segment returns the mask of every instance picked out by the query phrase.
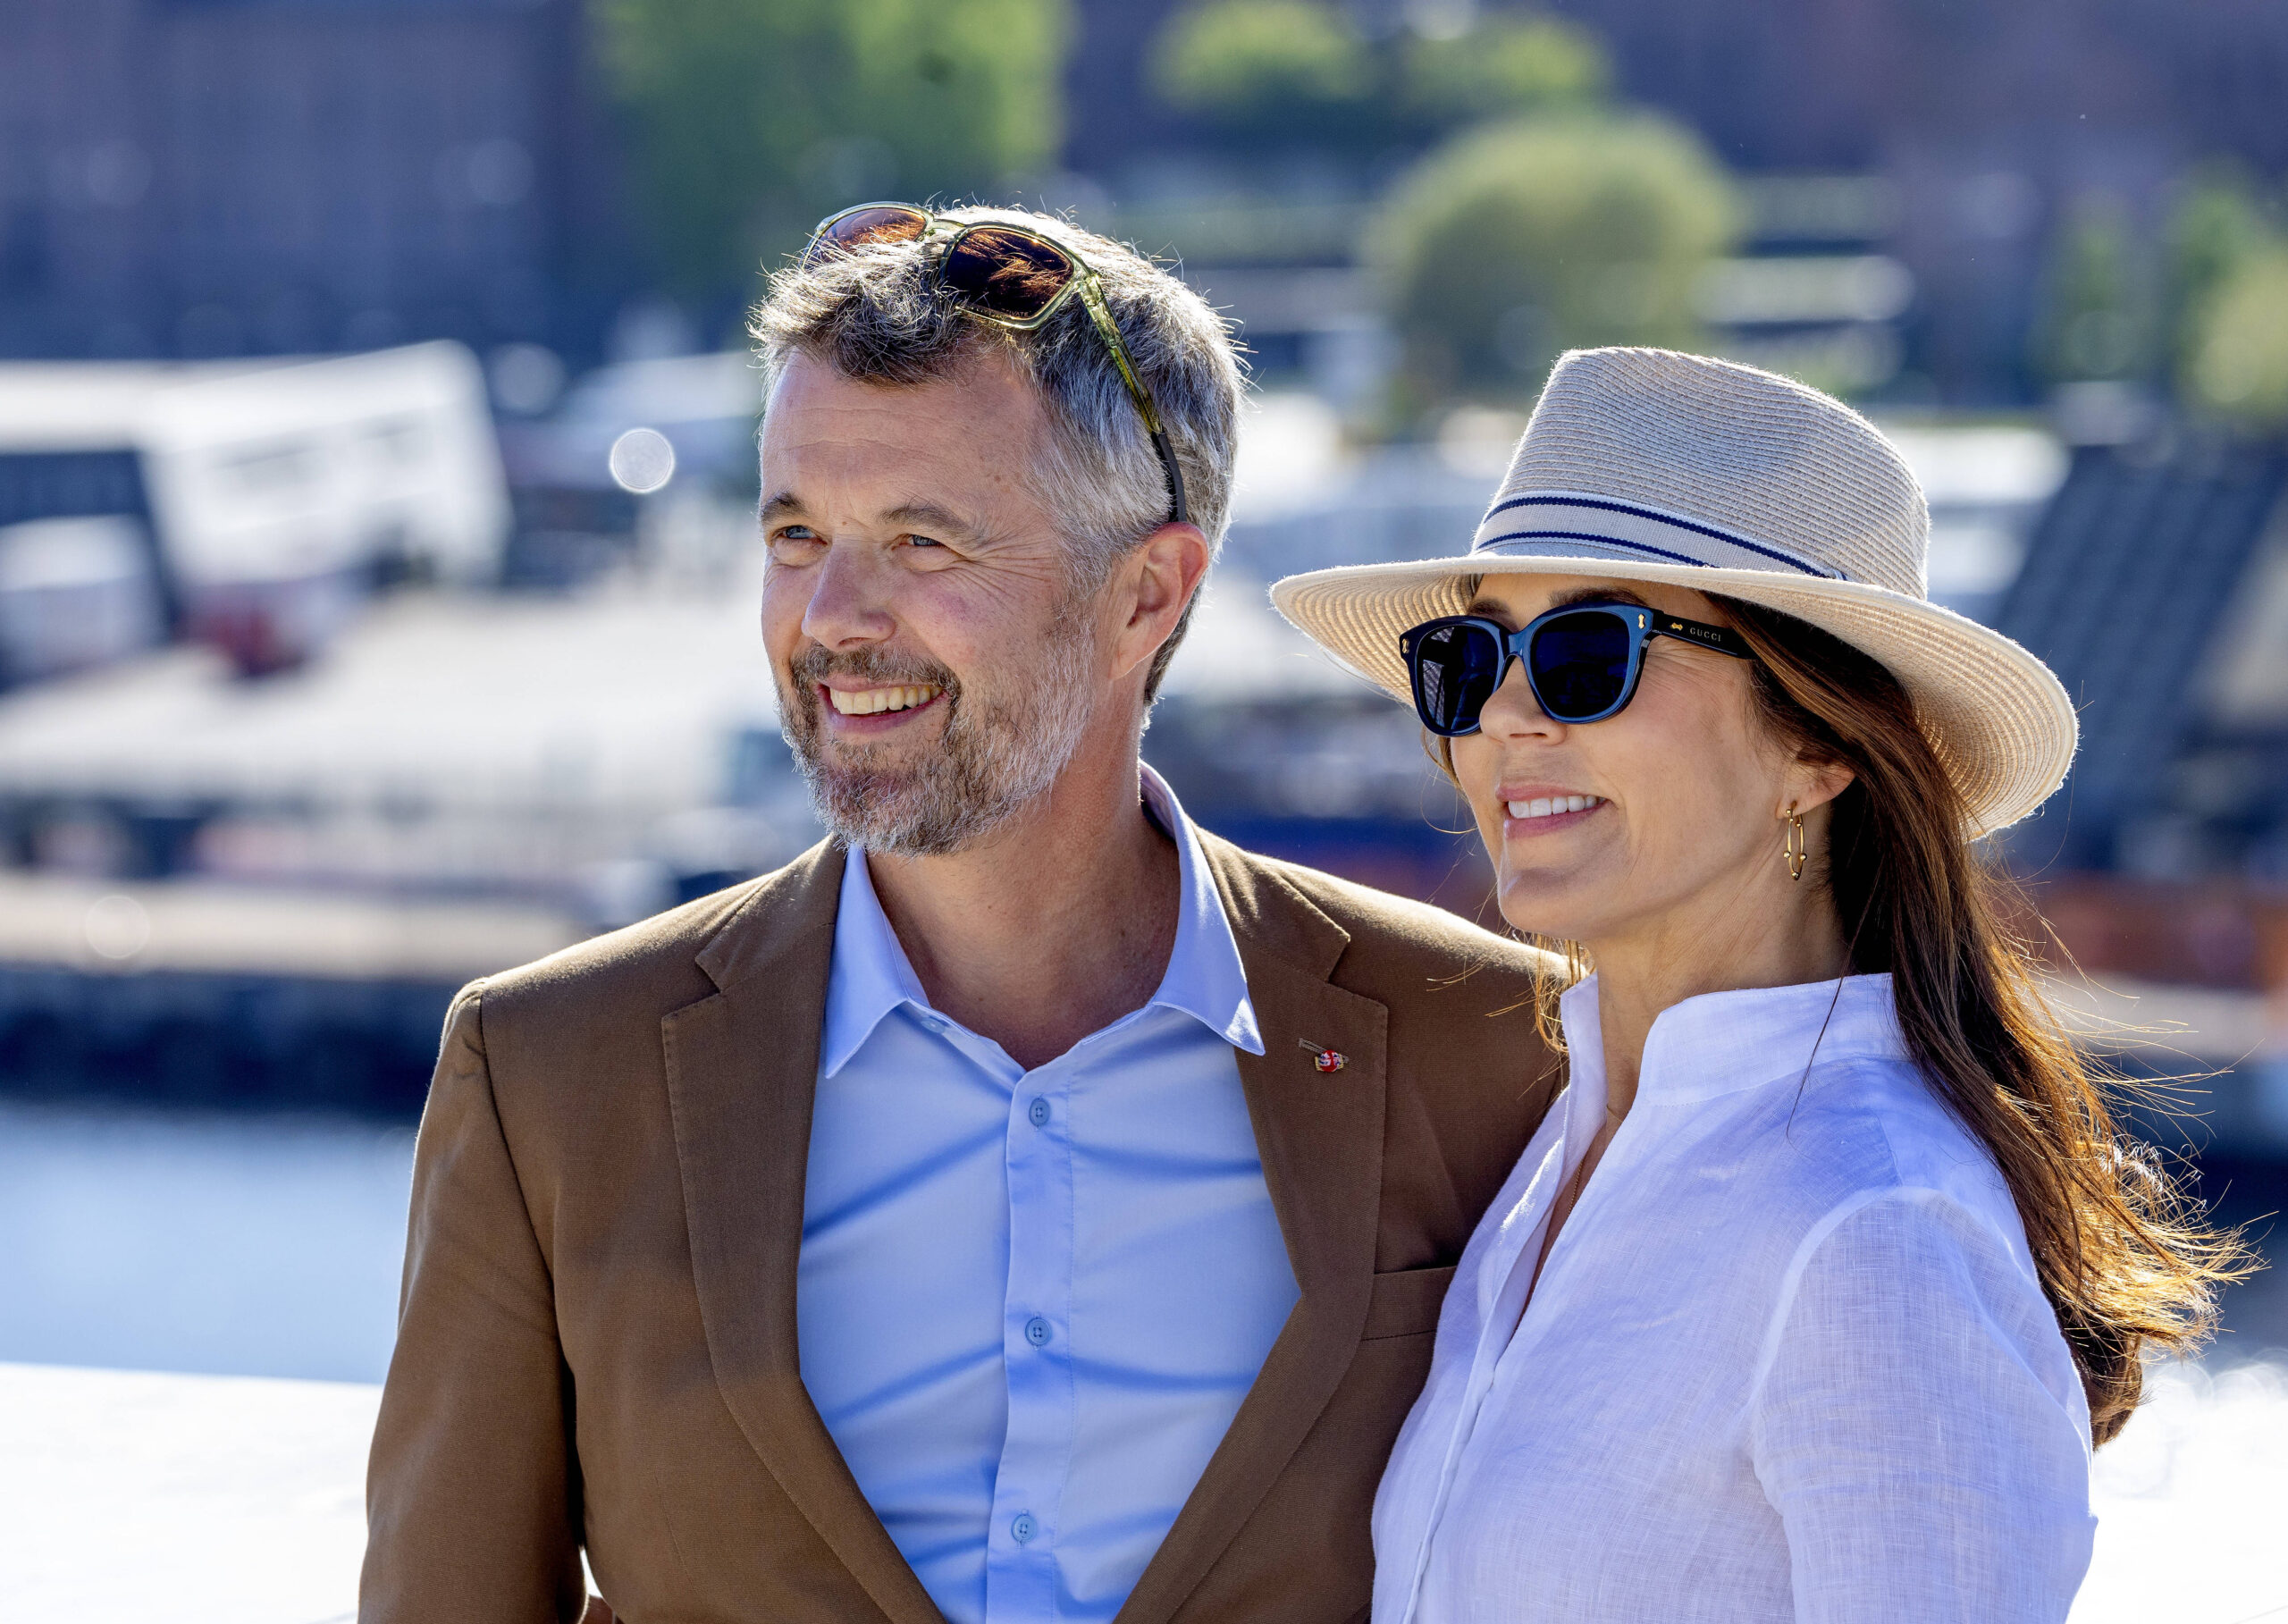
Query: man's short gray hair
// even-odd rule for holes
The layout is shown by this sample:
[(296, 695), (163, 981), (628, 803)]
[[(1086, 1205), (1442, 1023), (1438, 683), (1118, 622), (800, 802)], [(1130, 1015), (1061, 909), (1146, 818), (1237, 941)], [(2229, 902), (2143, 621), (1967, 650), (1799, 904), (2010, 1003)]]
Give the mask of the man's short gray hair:
[[(1021, 332), (971, 319), (935, 290), (935, 265), (944, 234), (916, 242), (877, 244), (775, 273), (750, 325), (770, 388), (795, 354), (807, 355), (854, 380), (893, 385), (921, 384), (998, 347), (1011, 357), (1040, 391), (1050, 432), (1027, 477), (1072, 543), (1075, 582), (1092, 593), (1127, 552), (1171, 516), (1166, 480), (1139, 410), (1081, 299), (1072, 296), (1042, 328)], [(1018, 223), (1071, 248), (1093, 270), (1140, 377), (1152, 396), (1181, 469), (1190, 516), (1217, 552), (1227, 527), (1242, 376), (1229, 328), (1197, 292), (1133, 249), (1062, 220), (1016, 209), (971, 207), (945, 211), (943, 219)], [(1155, 660), (1147, 685), (1148, 703), (1189, 625), (1190, 607)]]

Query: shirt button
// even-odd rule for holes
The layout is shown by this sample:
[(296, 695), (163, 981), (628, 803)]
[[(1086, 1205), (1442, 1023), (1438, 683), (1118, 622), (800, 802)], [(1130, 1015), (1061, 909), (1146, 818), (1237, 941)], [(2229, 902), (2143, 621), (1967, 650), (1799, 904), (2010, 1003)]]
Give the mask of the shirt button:
[(1010, 1529), (1013, 1539), (1020, 1544), (1027, 1544), (1033, 1538), (1038, 1530), (1036, 1520), (1028, 1513), (1021, 1513), (1014, 1519)]
[(1051, 1324), (1044, 1317), (1036, 1316), (1028, 1320), (1024, 1328), (1024, 1334), (1029, 1342), (1037, 1348), (1045, 1345), (1051, 1334)]
[(1028, 1109), (1028, 1117), (1035, 1127), (1046, 1127), (1051, 1115), (1051, 1108), (1046, 1098), (1037, 1097), (1030, 1104)]

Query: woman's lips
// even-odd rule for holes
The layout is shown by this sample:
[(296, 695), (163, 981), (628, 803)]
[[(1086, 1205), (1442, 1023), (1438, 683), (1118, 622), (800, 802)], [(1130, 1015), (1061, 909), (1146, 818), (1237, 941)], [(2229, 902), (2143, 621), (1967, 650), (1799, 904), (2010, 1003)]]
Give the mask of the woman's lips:
[(1602, 797), (1575, 793), (1555, 792), (1506, 797), (1502, 804), (1504, 837), (1534, 837), (1569, 829), (1593, 816), (1608, 803)]

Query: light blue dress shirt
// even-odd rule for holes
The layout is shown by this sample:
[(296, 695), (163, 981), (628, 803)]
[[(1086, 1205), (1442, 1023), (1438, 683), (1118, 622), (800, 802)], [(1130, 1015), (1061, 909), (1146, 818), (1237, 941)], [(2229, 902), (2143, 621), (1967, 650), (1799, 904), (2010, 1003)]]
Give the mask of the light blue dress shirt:
[(955, 1624), (1111, 1620), (1133, 1587), (1212, 1455), (1299, 1296), (1237, 1075), (1236, 1051), (1264, 1052), (1235, 940), (1192, 828), (1165, 784), (1146, 768), (1145, 804), (1178, 846), (1182, 902), (1170, 963), (1151, 1001), (1029, 1073), (991, 1042), (933, 1010), (876, 898), (862, 853), (851, 852), (840, 893), (809, 1157), (796, 1306), (805, 1387), (867, 1499), (938, 1607)]

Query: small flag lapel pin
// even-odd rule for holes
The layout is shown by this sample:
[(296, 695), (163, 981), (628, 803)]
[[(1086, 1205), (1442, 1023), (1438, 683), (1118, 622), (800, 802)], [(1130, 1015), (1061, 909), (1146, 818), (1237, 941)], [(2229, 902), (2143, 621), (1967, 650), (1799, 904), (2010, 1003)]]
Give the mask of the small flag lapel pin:
[(1316, 1070), (1322, 1073), (1333, 1073), (1342, 1071), (1347, 1063), (1347, 1056), (1333, 1049), (1325, 1048), (1308, 1039), (1299, 1039), (1300, 1047), (1312, 1052)]

